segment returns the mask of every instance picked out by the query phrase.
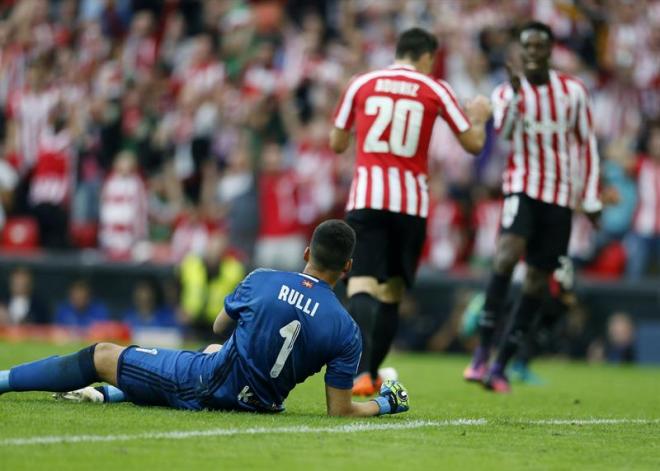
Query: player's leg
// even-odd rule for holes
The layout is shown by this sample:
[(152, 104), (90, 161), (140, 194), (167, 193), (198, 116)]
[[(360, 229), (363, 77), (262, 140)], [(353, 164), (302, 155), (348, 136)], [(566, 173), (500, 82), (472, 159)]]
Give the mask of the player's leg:
[(378, 383), (378, 371), (389, 351), (398, 329), (399, 315), (399, 306), (407, 289), (413, 285), (417, 269), (426, 237), (426, 218), (402, 214), (386, 213), (386, 226), (388, 231), (386, 248), (382, 256), (387, 260), (387, 274), (386, 281), (379, 286), (378, 300), (380, 301), (374, 336), (370, 371), (374, 380)]
[(523, 285), (521, 297), (511, 317), (502, 339), (497, 357), (491, 368), (485, 381), (486, 387), (501, 392), (508, 392), (508, 382), (504, 374), (507, 365), (527, 337), (532, 323), (542, 304), (543, 297), (546, 291), (549, 272), (528, 265), (527, 273)]
[(375, 327), (380, 304), (377, 298), (378, 288), (378, 281), (375, 277), (358, 276), (349, 278), (347, 288), (347, 294), (349, 298), (347, 309), (359, 327), (362, 337), (362, 354), (358, 368), (353, 392), (357, 395), (372, 395), (375, 391), (370, 372)]
[(198, 410), (203, 408), (200, 397), (207, 393), (213, 378), (214, 363), (223, 352), (208, 353), (154, 348), (144, 348), (132, 346), (125, 349), (118, 358), (115, 373), (117, 386), (125, 395), (127, 400), (139, 405), (153, 405), (184, 409)]
[(112, 384), (116, 384), (117, 360), (122, 351), (123, 347), (107, 343), (100, 343), (85, 348), (76, 353), (61, 356), (57, 355), (32, 362), (16, 366), (8, 370), (0, 372), (0, 393), (12, 391), (16, 392), (33, 391), (65, 392), (79, 389), (99, 381), (106, 381)]
[(373, 335), (380, 304), (377, 298), (379, 279), (385, 279), (386, 275), (384, 259), (384, 253), (386, 246), (387, 233), (383, 223), (381, 211), (365, 209), (348, 212), (346, 222), (356, 231), (356, 245), (353, 257), (353, 267), (348, 279), (347, 290), (348, 302), (347, 309), (357, 324), (362, 334), (362, 354), (355, 381), (353, 392), (358, 395), (370, 395), (376, 392), (371, 379), (370, 372)]
[(560, 260), (567, 252), (571, 229), (572, 214), (570, 209), (538, 202), (535, 206), (535, 219), (533, 234), (529, 241), (529, 246), (526, 258), (528, 267), (520, 299), (510, 319), (509, 323), (501, 341), (498, 355), (484, 380), (484, 385), (489, 389), (499, 392), (508, 392), (509, 388), (508, 381), (504, 373), (508, 363), (515, 353), (528, 333), (535, 317), (539, 311), (547, 292), (551, 273), (560, 266)]
[(399, 307), (406, 289), (406, 285), (402, 277), (394, 277), (379, 285), (378, 294), (379, 308), (374, 331), (370, 370), (371, 376), (376, 382), (376, 386), (378, 386), (378, 371), (390, 349), (398, 328), (399, 318)]
[(498, 239), (491, 275), (486, 290), (483, 311), (479, 321), (479, 344), (475, 352), (471, 363), (464, 372), (464, 378), (468, 381), (481, 381), (486, 373), (496, 331), (501, 323), (502, 315), (508, 296), (513, 271), (516, 265), (525, 253), (533, 222), (532, 209), (532, 201), (525, 195), (511, 195), (504, 199), (501, 224), (501, 233)]
[(75, 402), (91, 402), (114, 403), (122, 402), (126, 401), (126, 397), (123, 391), (116, 387), (117, 381), (117, 371), (119, 359), (125, 348), (111, 343), (99, 343), (94, 350), (94, 365), (100, 381), (104, 381), (110, 383), (95, 387), (89, 386), (64, 392), (58, 392), (52, 396), (55, 398)]

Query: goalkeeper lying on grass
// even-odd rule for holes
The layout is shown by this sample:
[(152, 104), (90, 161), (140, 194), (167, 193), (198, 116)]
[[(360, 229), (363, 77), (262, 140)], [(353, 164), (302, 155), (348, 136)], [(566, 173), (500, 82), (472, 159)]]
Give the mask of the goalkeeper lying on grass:
[[(338, 416), (371, 416), (408, 411), (408, 395), (402, 385), (394, 381), (385, 382), (376, 398), (367, 402), (352, 402), (351, 389), (361, 353), (361, 340), (358, 328), (334, 294), (332, 287), (351, 267), (355, 236), (353, 230), (341, 220), (330, 220), (318, 225), (304, 254), (306, 266), (302, 273), (257, 270), (248, 275), (225, 300), (225, 306), (215, 322), (214, 331), (219, 333), (230, 319), (237, 321), (237, 327), (224, 346), (211, 346), (204, 352), (196, 352), (119, 346), (111, 343), (98, 343), (68, 356), (55, 356), (0, 371), (0, 394), (12, 391), (48, 391), (64, 393), (61, 397), (113, 402), (129, 401), (138, 404), (197, 410), (203, 409), (277, 412), (284, 411), (283, 402), (294, 387), (327, 365), (325, 376), (328, 415)], [(86, 387), (100, 380), (110, 384), (97, 388)]]

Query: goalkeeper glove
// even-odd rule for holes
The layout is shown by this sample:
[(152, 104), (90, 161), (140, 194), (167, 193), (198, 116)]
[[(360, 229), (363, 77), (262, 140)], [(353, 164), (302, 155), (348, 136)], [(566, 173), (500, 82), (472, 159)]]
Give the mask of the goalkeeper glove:
[(409, 403), (407, 391), (403, 385), (397, 381), (389, 380), (383, 383), (379, 392), (379, 396), (373, 399), (379, 406), (379, 415), (401, 413), (409, 410)]

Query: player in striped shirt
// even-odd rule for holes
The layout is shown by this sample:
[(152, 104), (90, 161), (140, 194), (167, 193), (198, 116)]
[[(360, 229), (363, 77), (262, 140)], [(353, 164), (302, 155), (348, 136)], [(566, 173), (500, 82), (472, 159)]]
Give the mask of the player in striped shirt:
[(447, 122), (465, 149), (476, 154), (482, 149), (485, 139), (484, 125), (491, 113), (489, 101), (484, 97), (478, 97), (466, 105), (465, 113), (460, 107), (450, 86), (446, 82), (429, 77), (438, 45), (435, 37), (422, 29), (413, 28), (402, 33), (397, 42), (395, 63), (387, 69), (373, 71), (354, 77), (348, 85), (338, 104), (330, 137), (331, 148), (339, 154), (349, 147), (351, 127), (356, 129), (356, 162), (354, 178), (347, 205), (346, 220), (357, 233), (357, 244), (354, 257), (355, 261), (348, 281), (349, 311), (360, 327), (363, 340), (363, 352), (353, 390), (356, 395), (371, 395), (379, 388), (378, 369), (389, 349), (397, 328), (399, 304), (406, 288), (412, 284), (425, 237), (429, 202), (427, 178), (427, 154), (433, 125), (438, 116)]
[[(499, 237), (492, 275), (488, 285), (480, 330), (480, 345), (464, 374), (465, 380), (483, 382), (486, 387), (497, 392), (509, 392), (509, 383), (503, 371), (529, 329), (535, 313), (539, 310), (550, 274), (559, 266), (559, 257), (566, 255), (571, 229), (572, 212), (575, 208), (584, 211), (594, 222), (598, 218), (602, 205), (599, 194), (599, 158), (592, 124), (591, 107), (587, 91), (578, 79), (551, 69), (549, 65), (554, 38), (551, 29), (543, 23), (530, 22), (521, 29), (519, 38), (522, 49), (523, 76), (518, 76), (509, 69), (510, 81), (496, 88), (493, 93), (494, 125), (501, 137), (511, 141), (511, 151), (504, 175), (503, 192), (505, 196)], [(497, 358), (489, 369), (488, 363), (494, 335), (509, 288), (513, 268), (523, 255), (528, 266), (520, 300), (502, 340)]]

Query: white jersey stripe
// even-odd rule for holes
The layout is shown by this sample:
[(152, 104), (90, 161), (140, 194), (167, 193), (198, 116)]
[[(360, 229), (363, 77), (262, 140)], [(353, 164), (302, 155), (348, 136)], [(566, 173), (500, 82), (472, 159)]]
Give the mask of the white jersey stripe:
[(427, 217), (429, 210), (429, 200), (427, 179), (425, 175), (421, 174), (417, 176), (417, 180), (419, 187), (420, 196), (420, 200), (419, 217)]
[(395, 167), (390, 167), (388, 170), (389, 196), (389, 210), (393, 212), (401, 212), (402, 206), (402, 199), (401, 182), (399, 170)]
[(354, 209), (362, 209), (366, 207), (367, 199), (368, 173), (368, 171), (366, 167), (361, 166), (357, 168), (357, 180), (355, 202)]
[[(508, 193), (519, 193), (527, 191), (524, 185), (524, 176), (525, 168), (523, 152), (518, 151), (514, 151), (513, 159), (514, 161), (514, 167), (510, 189)], [(513, 136), (514, 138), (514, 145), (515, 149), (524, 149), (523, 139), (527, 139), (524, 136), (524, 132), (522, 129), (523, 124), (519, 121), (516, 122)]]
[(382, 209), (384, 205), (384, 180), (383, 169), (378, 166), (371, 166), (371, 202), (370, 207), (373, 209)]
[(357, 182), (358, 181), (354, 178), (351, 184), (346, 210), (349, 211), (353, 210), (355, 206), (355, 197)]
[(569, 102), (570, 97), (565, 94), (560, 83), (556, 73), (553, 70), (550, 75), (550, 85), (552, 89), (555, 102), (555, 107), (557, 118), (557, 125), (559, 129), (557, 133), (558, 139), (558, 156), (560, 168), (559, 185), (559, 192), (557, 198), (557, 204), (561, 206), (567, 206), (569, 203), (569, 186), (568, 181), (570, 173), (568, 151), (568, 146), (566, 132), (568, 128), (568, 108), (561, 105)]
[(418, 203), (417, 186), (416, 181), (412, 172), (410, 171), (405, 171), (404, 174), (405, 178), (406, 198), (406, 213), (410, 215), (417, 215), (417, 207)]
[(542, 200), (548, 202), (554, 202), (554, 186), (556, 179), (556, 171), (554, 161), (554, 151), (552, 147), (552, 124), (549, 96), (547, 87), (538, 87), (541, 112), (541, 130), (542, 138), (541, 140), (544, 150), (542, 154), (544, 158), (544, 162), (540, 163), (544, 166), (544, 175), (543, 182), (541, 182)]
[[(527, 129), (524, 133), (527, 144), (529, 156), (528, 161), (528, 182), (526, 191), (532, 198), (539, 198), (540, 194), (540, 176), (539, 151), (533, 130)], [(531, 86), (525, 81), (523, 81), (523, 87), (525, 90), (525, 118), (528, 123), (535, 123), (537, 106), (535, 94)]]

